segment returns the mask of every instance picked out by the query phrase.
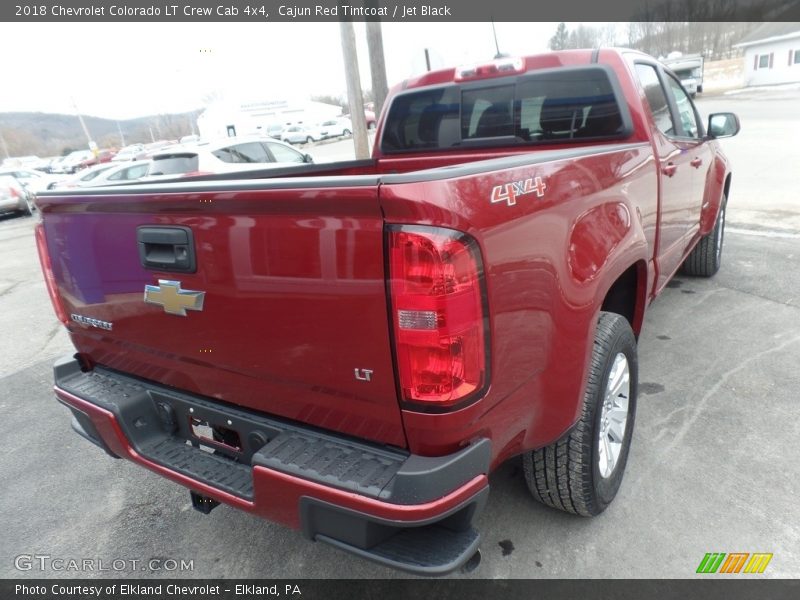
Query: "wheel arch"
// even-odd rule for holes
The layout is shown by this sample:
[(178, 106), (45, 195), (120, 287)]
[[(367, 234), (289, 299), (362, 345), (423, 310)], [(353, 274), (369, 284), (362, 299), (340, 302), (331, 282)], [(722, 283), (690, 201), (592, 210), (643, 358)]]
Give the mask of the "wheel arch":
[(610, 312), (623, 316), (629, 323), (637, 339), (642, 327), (647, 297), (647, 265), (645, 260), (641, 259), (631, 264), (624, 270), (616, 278), (606, 290), (598, 307), (598, 311)]

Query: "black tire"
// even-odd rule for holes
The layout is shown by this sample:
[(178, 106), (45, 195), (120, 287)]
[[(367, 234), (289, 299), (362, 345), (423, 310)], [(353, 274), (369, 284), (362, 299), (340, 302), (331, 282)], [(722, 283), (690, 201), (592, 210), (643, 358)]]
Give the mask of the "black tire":
[(351, 135), (351, 131), (348, 129), (344, 129), (342, 136), (346, 137), (350, 135)]
[(724, 196), (714, 228), (700, 240), (684, 261), (682, 269), (686, 275), (694, 276), (711, 277), (717, 273), (721, 265), (721, 260), (724, 237), (725, 217), (727, 200)]
[[(635, 336), (626, 318), (613, 313), (601, 312), (596, 330), (588, 379), (580, 420), (566, 436), (550, 446), (523, 454), (524, 477), (534, 498), (551, 507), (582, 516), (596, 516), (607, 508), (616, 495), (623, 477), (631, 442), (635, 416), (638, 381), (638, 364)], [(628, 366), (629, 379), (627, 414), (618, 457), (606, 476), (601, 475), (601, 417), (611, 374), (619, 354), (623, 354)], [(617, 399), (624, 397), (620, 392)]]
[(308, 136), (306, 139), (306, 144), (309, 144), (313, 142), (314, 141), (312, 137)]

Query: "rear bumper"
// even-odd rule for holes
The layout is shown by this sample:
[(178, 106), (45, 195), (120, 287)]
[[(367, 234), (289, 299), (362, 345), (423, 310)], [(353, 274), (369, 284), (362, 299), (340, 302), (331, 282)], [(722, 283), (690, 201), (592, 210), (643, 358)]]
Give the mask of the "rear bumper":
[[(69, 356), (55, 364), (55, 396), (73, 412), (73, 429), (111, 455), (131, 460), (204, 496), (299, 530), (311, 540), (322, 541), (383, 564), (419, 574), (438, 575), (460, 568), (477, 552), (480, 536), (471, 524), (488, 497), (488, 474), (491, 452), (489, 440), (480, 439), (453, 455), (435, 458), (415, 456), (394, 448), (382, 447), (277, 419), (185, 393), (99, 367), (84, 373), (75, 359)], [(191, 423), (199, 421), (217, 427), (235, 440), (228, 445), (197, 437)]]

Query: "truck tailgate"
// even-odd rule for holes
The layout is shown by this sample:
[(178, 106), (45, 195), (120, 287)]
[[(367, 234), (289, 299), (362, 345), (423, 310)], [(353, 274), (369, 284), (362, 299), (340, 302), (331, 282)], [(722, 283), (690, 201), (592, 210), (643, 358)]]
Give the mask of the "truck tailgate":
[[(383, 250), (383, 221), (378, 202), (377, 177), (357, 177), (340, 187), (298, 187), (276, 181), (254, 185), (183, 186), (172, 191), (169, 186), (71, 196), (46, 196), (39, 199), (47, 245), (58, 290), (76, 348), (93, 362), (136, 376), (259, 411), (370, 440), (402, 447), (406, 445), (395, 385), (387, 311)], [(163, 268), (145, 267), (140, 251), (143, 227), (156, 229), (155, 243), (163, 232), (190, 231), (193, 240), (195, 272), (171, 272)], [(176, 250), (168, 245), (147, 247), (156, 258), (163, 249)], [(149, 301), (145, 302), (145, 287), (150, 285)]]

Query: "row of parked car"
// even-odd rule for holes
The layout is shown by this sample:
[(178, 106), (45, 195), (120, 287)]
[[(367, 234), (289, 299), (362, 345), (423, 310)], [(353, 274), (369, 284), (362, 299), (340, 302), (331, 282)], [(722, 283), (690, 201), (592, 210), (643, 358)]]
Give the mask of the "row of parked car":
[(156, 181), (175, 177), (246, 171), (297, 164), (313, 163), (313, 157), (291, 146), (352, 135), (352, 124), (348, 117), (340, 117), (312, 125), (292, 125), (279, 130), (266, 132), (269, 136), (246, 136), (226, 138), (211, 142), (202, 141), (198, 136), (188, 136), (177, 142), (162, 141), (149, 144), (132, 144), (119, 150), (107, 149), (97, 153), (87, 150), (79, 150), (62, 157), (27, 162), (22, 166), (3, 165), (0, 169), (0, 213), (16, 211), (25, 214), (31, 214), (34, 194), (50, 190), (125, 184), (137, 181)]
[[(0, 177), (9, 179), (19, 184), (26, 196), (48, 190), (116, 185), (140, 181), (155, 181), (183, 176), (192, 176), (253, 170), (275, 167), (313, 163), (313, 158), (308, 154), (300, 151), (289, 144), (270, 137), (244, 136), (220, 139), (211, 143), (192, 138), (181, 143), (169, 144), (154, 150), (141, 145), (134, 145), (124, 148), (111, 159), (79, 170), (71, 176), (57, 172), (46, 173), (36, 169), (21, 167), (0, 169)], [(23, 211), (20, 203), (17, 208), (6, 209)], [(12, 206), (9, 200), (5, 205)], [(31, 203), (29, 198), (25, 207)]]

